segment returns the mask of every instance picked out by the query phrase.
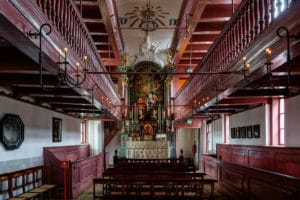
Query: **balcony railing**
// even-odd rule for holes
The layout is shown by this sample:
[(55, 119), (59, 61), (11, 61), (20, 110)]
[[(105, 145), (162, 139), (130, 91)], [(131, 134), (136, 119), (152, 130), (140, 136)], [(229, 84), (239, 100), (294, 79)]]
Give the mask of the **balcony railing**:
[[(33, 3), (37, 5), (40, 10), (47, 19), (49, 24), (60, 34), (62, 39), (67, 43), (69, 49), (76, 54), (79, 59), (82, 59), (86, 54), (89, 58), (89, 63), (90, 71), (106, 71), (106, 70), (102, 63), (98, 52), (95, 46), (87, 28), (73, 0), (32, 0)], [(100, 76), (90, 75), (98, 84), (98, 86), (101, 86), (100, 90), (106, 94), (109, 99), (113, 99), (118, 100), (119, 98), (117, 92), (112, 92), (116, 90), (115, 89), (111, 80), (108, 75), (104, 75)], [(98, 98), (104, 106), (108, 103), (101, 100), (107, 98), (102, 96)], [(115, 103), (120, 104), (120, 103), (117, 102)]]
[[(238, 9), (213, 45), (203, 59), (201, 63), (196, 67), (195, 72), (221, 72), (228, 71), (231, 64), (239, 58), (251, 44), (257, 39), (260, 34), (264, 32), (274, 20), (286, 10), (292, 7), (296, 2), (296, 0), (244, 0), (240, 5)], [(196, 95), (205, 89), (209, 84), (213, 82), (218, 75), (212, 75), (201, 78), (192, 75), (183, 88), (177, 93), (177, 97), (175, 99), (175, 104), (187, 104), (192, 102)]]

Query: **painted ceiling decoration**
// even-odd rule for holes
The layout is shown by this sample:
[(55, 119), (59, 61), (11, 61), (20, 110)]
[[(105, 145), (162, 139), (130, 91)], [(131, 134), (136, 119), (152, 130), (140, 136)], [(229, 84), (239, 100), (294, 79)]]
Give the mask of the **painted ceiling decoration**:
[(124, 41), (124, 47), (121, 51), (121, 54), (127, 54), (129, 65), (133, 66), (141, 62), (148, 61), (155, 62), (163, 68), (165, 66), (167, 58), (170, 53), (170, 48), (172, 40), (177, 24), (177, 20), (179, 16), (180, 6), (182, 4), (182, 0), (175, 0), (171, 2), (165, 1), (152, 0), (140, 1), (135, 0), (129, 2), (134, 7), (128, 6), (129, 1), (116, 1), (116, 6), (118, 10), (119, 21), (120, 27), (117, 27), (120, 31), (122, 38), (127, 38)]
[(169, 12), (167, 12), (163, 11), (161, 6), (159, 5), (151, 5), (151, 4), (150, 0), (147, 0), (146, 5), (144, 6), (138, 7), (140, 6), (135, 6), (131, 12), (125, 13), (125, 16), (129, 18), (130, 23), (129, 27), (134, 27), (135, 24), (137, 24), (139, 28), (146, 32), (151, 31), (155, 31), (160, 26), (166, 26), (166, 23), (163, 21), (165, 20), (167, 15), (169, 15)]

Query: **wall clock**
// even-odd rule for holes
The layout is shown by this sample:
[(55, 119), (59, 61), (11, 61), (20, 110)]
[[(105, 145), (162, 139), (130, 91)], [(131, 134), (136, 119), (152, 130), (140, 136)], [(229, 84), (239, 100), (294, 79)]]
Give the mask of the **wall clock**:
[(22, 143), (24, 139), (24, 125), (21, 119), (18, 115), (12, 114), (6, 114), (2, 119), (0, 123), (0, 137), (1, 141), (5, 147), (5, 148), (10, 150), (19, 148)]

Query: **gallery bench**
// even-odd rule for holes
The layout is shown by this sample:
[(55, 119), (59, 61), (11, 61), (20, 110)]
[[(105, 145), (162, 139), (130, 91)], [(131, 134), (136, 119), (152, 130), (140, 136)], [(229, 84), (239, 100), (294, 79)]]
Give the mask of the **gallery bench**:
[(29, 168), (21, 170), (0, 175), (0, 199), (9, 199), (13, 200), (14, 199), (22, 200), (32, 199), (36, 197), (43, 199), (57, 199), (58, 197), (57, 186), (54, 184), (43, 184), (42, 176), (43, 172), (43, 166), (36, 166), (38, 167)]

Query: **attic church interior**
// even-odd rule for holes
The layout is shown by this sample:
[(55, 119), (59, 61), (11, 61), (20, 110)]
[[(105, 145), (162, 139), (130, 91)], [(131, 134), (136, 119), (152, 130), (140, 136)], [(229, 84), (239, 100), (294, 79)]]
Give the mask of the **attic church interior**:
[(300, 42), (300, 0), (0, 0), (0, 200), (35, 200), (39, 199), (76, 200), (103, 199), (107, 200), (156, 199), (205, 199), (228, 200), (252, 199), (259, 200), (300, 200)]

